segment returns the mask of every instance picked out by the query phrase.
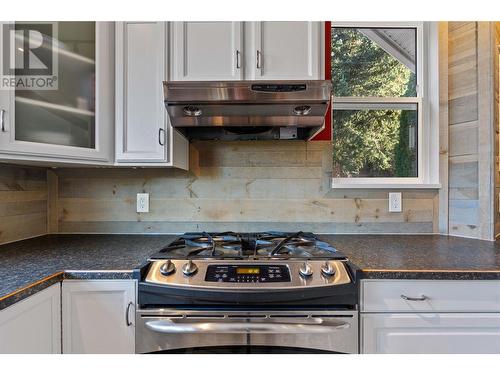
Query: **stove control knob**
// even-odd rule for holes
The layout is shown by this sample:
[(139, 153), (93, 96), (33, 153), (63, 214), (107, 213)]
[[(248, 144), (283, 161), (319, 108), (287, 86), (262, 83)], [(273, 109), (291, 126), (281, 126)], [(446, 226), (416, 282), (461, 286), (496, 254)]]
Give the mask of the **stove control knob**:
[(197, 272), (198, 268), (195, 263), (191, 260), (189, 260), (188, 263), (185, 263), (182, 268), (182, 272), (187, 276), (191, 276), (195, 274)]
[(167, 260), (165, 263), (164, 262), (160, 268), (160, 273), (165, 276), (171, 275), (171, 274), (175, 273), (176, 269), (175, 265), (173, 264), (171, 260)]
[(331, 262), (327, 261), (326, 261), (324, 265), (321, 267), (321, 271), (324, 276), (329, 277), (334, 276), (336, 271)]
[(313, 272), (312, 268), (307, 261), (303, 263), (299, 269), (299, 274), (303, 277), (308, 277), (312, 276)]

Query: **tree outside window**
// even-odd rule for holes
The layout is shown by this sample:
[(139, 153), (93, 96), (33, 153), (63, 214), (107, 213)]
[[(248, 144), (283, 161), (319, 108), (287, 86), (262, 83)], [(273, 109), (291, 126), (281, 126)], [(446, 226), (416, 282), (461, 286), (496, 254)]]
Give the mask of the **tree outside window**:
[(358, 177), (418, 177), (417, 149), (418, 139), (418, 104), (410, 99), (417, 97), (416, 52), (416, 28), (357, 28), (331, 27), (331, 70), (334, 96), (333, 101), (333, 178)]

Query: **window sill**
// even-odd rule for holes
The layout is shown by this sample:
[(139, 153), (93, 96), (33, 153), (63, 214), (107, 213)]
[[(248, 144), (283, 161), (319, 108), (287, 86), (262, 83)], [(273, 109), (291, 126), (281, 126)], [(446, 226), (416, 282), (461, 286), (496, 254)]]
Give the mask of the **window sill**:
[(383, 183), (370, 183), (362, 182), (364, 183), (343, 182), (339, 182), (334, 179), (331, 186), (332, 189), (440, 189), (442, 184), (436, 183), (389, 183), (391, 182)]

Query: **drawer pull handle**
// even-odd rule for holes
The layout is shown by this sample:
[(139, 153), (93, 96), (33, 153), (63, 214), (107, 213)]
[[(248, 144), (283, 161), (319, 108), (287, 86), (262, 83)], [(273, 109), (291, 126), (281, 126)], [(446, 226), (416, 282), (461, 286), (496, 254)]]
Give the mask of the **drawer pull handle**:
[(405, 300), (410, 301), (425, 301), (429, 299), (430, 298), (424, 295), (422, 295), (419, 297), (409, 297), (405, 295), (402, 294), (400, 297)]

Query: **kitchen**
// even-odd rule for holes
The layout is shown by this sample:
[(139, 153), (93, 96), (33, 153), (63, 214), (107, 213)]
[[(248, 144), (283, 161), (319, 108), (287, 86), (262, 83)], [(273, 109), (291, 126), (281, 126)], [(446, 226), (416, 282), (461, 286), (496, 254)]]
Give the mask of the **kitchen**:
[[(498, 113), (500, 21), (258, 21), (189, 21), (185, 15), (176, 21), (116, 21), (2, 22), (3, 79), (0, 100), (0, 353), (47, 354), (221, 353), (500, 354), (500, 247), (495, 240), (500, 231), (498, 150)], [(29, 81), (29, 77), (56, 77), (50, 81)], [(28, 82), (39, 82), (40, 88), (28, 87)]]

